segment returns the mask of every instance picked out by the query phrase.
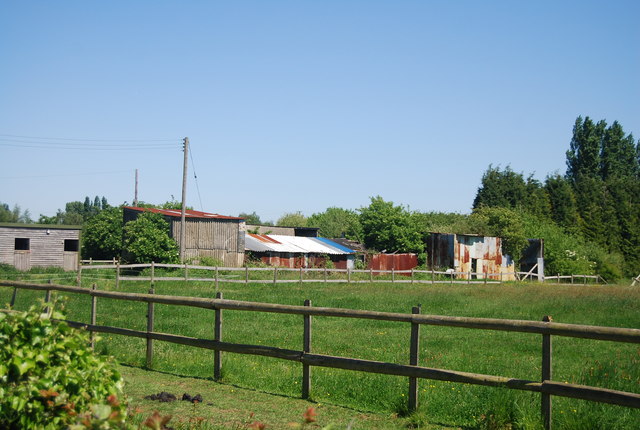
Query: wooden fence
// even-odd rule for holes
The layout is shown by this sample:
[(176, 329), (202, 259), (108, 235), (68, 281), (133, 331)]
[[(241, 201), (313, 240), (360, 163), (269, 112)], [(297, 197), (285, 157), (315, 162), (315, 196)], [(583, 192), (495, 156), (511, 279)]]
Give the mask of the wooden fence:
[[(356, 283), (374, 283), (378, 282), (442, 284), (501, 283), (505, 280), (514, 279), (520, 281), (536, 278), (541, 281), (561, 283), (565, 280), (573, 284), (579, 282), (586, 285), (589, 279), (596, 283), (604, 280), (597, 275), (573, 275), (544, 277), (530, 272), (518, 272), (484, 273), (428, 270), (389, 270), (369, 269), (365, 270), (347, 269), (308, 268), (258, 267), (219, 267), (197, 266), (185, 264), (137, 264), (121, 265), (117, 260), (115, 264), (97, 265), (84, 265), (79, 267), (77, 281), (80, 287), (83, 272), (88, 270), (107, 269), (115, 270), (116, 285), (122, 280), (133, 281), (206, 281), (215, 282), (216, 287), (220, 281), (235, 283), (289, 283), (293, 282)], [(180, 269), (182, 276), (156, 276), (155, 269)], [(129, 276), (122, 273), (133, 270), (140, 271), (150, 268), (148, 276)], [(192, 270), (211, 272), (211, 277), (189, 276)]]
[[(97, 332), (143, 338), (147, 340), (146, 351), (147, 366), (151, 367), (153, 360), (153, 341), (156, 340), (214, 350), (214, 379), (219, 380), (221, 376), (221, 353), (226, 352), (264, 356), (303, 363), (302, 398), (309, 398), (311, 391), (311, 367), (316, 366), (409, 377), (408, 407), (411, 412), (418, 407), (418, 379), (428, 379), (537, 392), (541, 394), (541, 412), (545, 428), (550, 429), (552, 420), (552, 396), (569, 397), (636, 408), (640, 408), (640, 394), (587, 386), (556, 382), (552, 380), (552, 336), (560, 336), (640, 344), (640, 329), (602, 327), (555, 323), (546, 315), (541, 322), (517, 320), (422, 315), (420, 307), (414, 307), (411, 314), (319, 307), (312, 307), (310, 301), (305, 301), (304, 306), (297, 306), (225, 300), (219, 292), (214, 299), (159, 295), (151, 288), (149, 294), (97, 290), (95, 284), (91, 289), (78, 287), (48, 284), (38, 284), (13, 281), (0, 281), (0, 286), (13, 287), (12, 306), (19, 289), (40, 290), (45, 292), (45, 302), (50, 300), (51, 291), (91, 295), (91, 322), (65, 321), (73, 327), (87, 329), (92, 333)], [(527, 380), (419, 366), (419, 337), (421, 325), (428, 325), (527, 333), (541, 335), (541, 351), (542, 369), (540, 381)], [(412, 324), (408, 365), (318, 354), (312, 352), (312, 317), (334, 317), (368, 319)], [(303, 343), (301, 351), (259, 345), (236, 344), (223, 341), (222, 310), (280, 313), (303, 316)], [(207, 309), (215, 312), (213, 340), (154, 332), (154, 307), (156, 303)], [(147, 331), (141, 331), (124, 328), (96, 325), (96, 301), (98, 297), (147, 303)]]

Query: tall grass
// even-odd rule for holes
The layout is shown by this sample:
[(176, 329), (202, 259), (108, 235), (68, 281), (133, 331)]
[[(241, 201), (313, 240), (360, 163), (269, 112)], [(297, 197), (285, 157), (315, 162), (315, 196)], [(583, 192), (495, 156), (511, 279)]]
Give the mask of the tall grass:
[[(409, 313), (414, 305), (421, 304), (423, 314), (518, 319), (540, 321), (544, 315), (552, 315), (555, 322), (640, 328), (640, 290), (621, 286), (578, 286), (529, 284), (507, 285), (318, 284), (227, 284), (220, 282), (219, 289), (227, 299), (299, 305), (311, 298), (313, 306), (322, 306)], [(421, 326), (420, 365), (424, 366), (537, 380), (541, 372), (541, 337), (537, 335), (429, 326)], [(539, 394), (435, 381), (421, 380), (419, 392), (420, 408), (416, 419), (456, 426), (498, 428), (510, 425), (520, 428), (540, 428)], [(554, 336), (554, 380), (635, 392), (640, 392), (640, 347), (636, 345), (566, 338)], [(318, 353), (407, 364), (409, 357), (410, 325), (401, 323), (314, 316), (312, 351)], [(369, 411), (402, 413), (406, 411), (407, 378), (313, 367), (311, 397), (319, 403), (332, 403)], [(302, 316), (233, 311), (223, 311), (223, 340), (231, 342), (272, 346), (300, 350), (302, 345)], [(225, 382), (280, 395), (300, 396), (301, 364), (262, 357), (223, 353), (223, 377)], [(555, 397), (554, 402), (554, 424), (559, 428), (635, 428), (640, 420), (640, 410)], [(155, 341), (154, 368), (175, 374), (211, 377), (213, 373), (213, 353), (209, 351)], [(155, 331), (207, 338), (213, 338), (213, 312), (186, 307), (155, 305)], [(102, 299), (98, 299), (98, 324), (146, 330), (146, 304)], [(98, 351), (115, 355), (120, 361), (137, 366), (145, 365), (144, 340), (106, 335), (98, 343)], [(163, 282), (155, 285), (156, 294), (215, 297), (214, 282)], [(90, 301), (89, 297), (71, 296), (66, 306), (70, 319), (89, 321)], [(19, 291), (16, 308), (25, 309), (39, 293)], [(147, 292), (149, 284), (123, 281), (119, 286), (122, 291)], [(0, 301), (8, 303), (12, 290), (0, 287)], [(113, 281), (106, 281), (99, 288), (114, 289)]]

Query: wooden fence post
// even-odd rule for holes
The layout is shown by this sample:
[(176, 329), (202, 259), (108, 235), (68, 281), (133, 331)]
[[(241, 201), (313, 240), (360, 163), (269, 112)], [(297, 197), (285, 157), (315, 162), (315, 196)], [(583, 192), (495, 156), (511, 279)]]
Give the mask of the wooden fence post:
[(116, 282), (115, 286), (116, 290), (119, 289), (120, 277), (120, 261), (118, 260), (116, 267)]
[[(410, 351), (409, 365), (417, 366), (419, 361), (419, 342), (420, 324), (416, 323), (412, 323), (411, 328)], [(418, 379), (414, 377), (410, 377), (409, 380), (408, 407), (409, 412), (413, 412), (417, 410), (418, 402)], [(421, 304), (412, 308), (412, 314), (420, 314), (421, 310)]]
[(573, 286), (574, 282), (574, 276), (572, 273), (571, 278), (571, 283)]
[(561, 274), (557, 273), (557, 284), (560, 284), (560, 275)]
[(487, 283), (487, 280), (488, 274), (486, 271), (484, 274), (484, 285), (488, 284)]
[(78, 267), (77, 282), (77, 286), (80, 287), (81, 287), (82, 268), (82, 267), (80, 264)]
[(328, 268), (324, 267), (324, 282), (327, 283), (328, 277), (327, 269)]
[(414, 281), (414, 270), (412, 267), (411, 272), (411, 282), (413, 285)]
[(247, 265), (245, 268), (245, 284), (248, 284), (249, 280), (249, 269)]
[(188, 280), (188, 265), (186, 262), (184, 265), (184, 276), (185, 284)]
[(395, 282), (395, 272), (394, 268), (391, 269), (392, 283)]
[(16, 301), (18, 288), (16, 287), (14, 287), (10, 304), (10, 307), (13, 309), (14, 306)]
[(370, 282), (373, 283), (373, 270), (370, 266), (370, 272), (369, 274)]
[(155, 264), (152, 260), (151, 266), (150, 283), (150, 288), (153, 288), (155, 284)]
[[(45, 295), (45, 303), (49, 303), (51, 300), (51, 290), (49, 289), (47, 289)], [(44, 313), (49, 313), (50, 309), (49, 305), (44, 308)], [(48, 281), (48, 284), (52, 284), (52, 280), (50, 278)]]
[(433, 268), (432, 267), (431, 274), (431, 284), (434, 284), (435, 282), (435, 272)]
[(277, 284), (277, 267), (274, 267), (274, 274), (273, 281), (274, 285)]
[[(305, 353), (311, 353), (311, 338), (312, 334), (311, 323), (311, 315), (304, 315), (304, 322), (303, 345), (303, 358)], [(309, 399), (310, 395), (311, 383), (311, 370), (309, 365), (303, 362), (302, 392), (302, 399)], [(304, 302), (304, 306), (311, 307), (311, 301), (307, 298)]]
[(468, 280), (467, 284), (470, 284), (471, 283), (471, 279), (472, 273), (470, 270), (468, 273)]
[(302, 284), (303, 282), (303, 270), (302, 266), (300, 266), (299, 273), (299, 283)]
[(350, 283), (351, 281), (351, 271), (348, 267), (347, 269), (347, 282)]
[[(551, 335), (543, 334), (542, 337), (542, 382), (549, 380), (552, 380), (552, 344)], [(547, 430), (551, 430), (552, 424), (552, 401), (551, 394), (541, 393), (541, 410), (544, 428)], [(544, 316), (542, 320), (544, 322), (548, 322), (552, 321), (551, 316)]]
[[(96, 310), (97, 312), (97, 297), (92, 294), (91, 297), (91, 325), (94, 326), (96, 325), (97, 317)], [(92, 350), (96, 349), (95, 348), (95, 332), (92, 330), (90, 334), (90, 345)], [(96, 291), (97, 286), (96, 283), (92, 283), (92, 291)]]
[[(146, 344), (146, 367), (151, 369), (153, 358), (153, 340), (147, 334)], [(154, 305), (153, 301), (148, 303), (147, 324), (147, 333), (153, 332), (154, 326)], [(152, 286), (149, 290), (149, 294), (154, 294), (154, 287)]]
[(450, 272), (450, 285), (453, 286), (453, 284), (454, 272), (452, 272), (454, 271)]
[(216, 266), (215, 269), (215, 288), (216, 292), (218, 290), (219, 282), (218, 270), (218, 266)]
[[(219, 307), (215, 307), (214, 338), (215, 342), (222, 342), (222, 311)], [(221, 351), (218, 349), (214, 349), (214, 380), (219, 381), (221, 378)], [(216, 299), (223, 299), (223, 292), (217, 292)]]

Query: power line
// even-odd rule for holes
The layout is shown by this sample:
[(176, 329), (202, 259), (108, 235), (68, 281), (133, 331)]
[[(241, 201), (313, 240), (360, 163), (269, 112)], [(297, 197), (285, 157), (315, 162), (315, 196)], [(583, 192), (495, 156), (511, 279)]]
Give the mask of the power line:
[(96, 142), (168, 142), (181, 143), (183, 139), (173, 139), (167, 138), (157, 139), (106, 139), (84, 138), (72, 138), (50, 137), (25, 136), (23, 135), (0, 134), (0, 136), (4, 137), (8, 137), (24, 139), (37, 139), (41, 140), (64, 141), (72, 141), (85, 142), (89, 141)]
[(6, 176), (0, 177), (0, 179), (16, 179), (39, 178), (48, 178), (57, 177), (88, 176), (99, 175), (118, 174), (122, 173), (129, 172), (129, 170), (121, 170), (117, 171), (108, 171), (98, 172), (76, 173), (63, 174), (45, 175), (19, 176)]
[(64, 143), (57, 143), (51, 142), (47, 143), (33, 142), (12, 143), (2, 142), (3, 139), (0, 139), (0, 146), (6, 147), (25, 148), (50, 149), (61, 150), (76, 150), (99, 151), (120, 151), (143, 150), (155, 149), (158, 150), (174, 150), (177, 148), (177, 144), (165, 145), (111, 145), (107, 146), (103, 145), (80, 145)]
[[(0, 137), (0, 141), (18, 143), (30, 143), (42, 145), (57, 145), (78, 146), (87, 145), (87, 142), (95, 142), (95, 141), (71, 142), (44, 141), (42, 140), (19, 139), (13, 138)], [(114, 143), (99, 143), (93, 146), (119, 147), (136, 146), (174, 146), (179, 142), (167, 143), (145, 142), (132, 142), (128, 143), (120, 142)]]
[(191, 151), (190, 149), (189, 155), (191, 159), (191, 163), (193, 167), (195, 183), (196, 183), (196, 187), (200, 204), (201, 209), (202, 213), (204, 210), (201, 198), (198, 181), (196, 173), (195, 166), (193, 159), (193, 151), (191, 146)]

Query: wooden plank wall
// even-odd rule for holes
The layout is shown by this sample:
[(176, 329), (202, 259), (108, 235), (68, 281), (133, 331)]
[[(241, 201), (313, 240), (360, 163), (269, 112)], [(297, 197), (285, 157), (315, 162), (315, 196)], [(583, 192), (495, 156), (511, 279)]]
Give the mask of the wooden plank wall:
[[(213, 219), (188, 219), (185, 221), (186, 227), (186, 234), (185, 255), (188, 259), (200, 256), (205, 257), (211, 257), (221, 261), (225, 266), (234, 267), (242, 266), (244, 259), (244, 223), (235, 220)], [(180, 219), (172, 220), (172, 225), (173, 237), (179, 240), (181, 230)]]
[[(65, 239), (79, 240), (80, 233), (80, 229), (57, 229), (54, 227), (42, 228), (24, 227), (0, 227), (0, 262), (11, 265), (15, 265), (15, 238), (26, 238), (30, 239), (30, 249), (26, 257), (24, 251), (20, 251), (19, 260), (23, 262), (28, 257), (29, 262), (29, 267), (21, 267), (20, 270), (27, 270), (32, 267), (64, 267), (65, 260), (64, 243)], [(69, 268), (74, 271), (78, 266)], [(77, 266), (77, 251), (75, 258)]]

